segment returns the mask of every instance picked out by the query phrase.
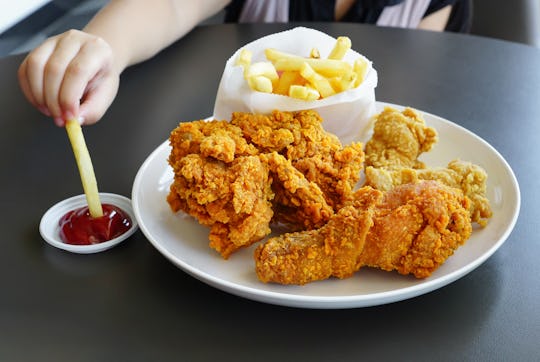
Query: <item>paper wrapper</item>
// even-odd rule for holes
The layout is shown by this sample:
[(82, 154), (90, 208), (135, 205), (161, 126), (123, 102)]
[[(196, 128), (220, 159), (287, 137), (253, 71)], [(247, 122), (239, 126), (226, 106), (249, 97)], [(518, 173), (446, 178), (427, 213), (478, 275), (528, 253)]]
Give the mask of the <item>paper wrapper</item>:
[(315, 47), (320, 51), (321, 57), (326, 57), (335, 45), (336, 39), (326, 34), (316, 30), (302, 27), (298, 27), (291, 30), (273, 34), (254, 41), (237, 50), (227, 62), (219, 86), (215, 103), (213, 118), (223, 120), (230, 120), (232, 112), (246, 112), (268, 114), (274, 110), (287, 111), (296, 111), (310, 109), (317, 110), (323, 119), (323, 127), (328, 131), (337, 135), (344, 144), (358, 140), (368, 127), (371, 118), (375, 112), (375, 88), (377, 84), (377, 73), (369, 60), (362, 55), (353, 50), (349, 50), (343, 59), (351, 64), (359, 57), (368, 61), (368, 69), (363, 82), (356, 88), (336, 94), (327, 98), (314, 101), (305, 101), (284, 96), (253, 91), (249, 86), (243, 75), (243, 68), (235, 65), (239, 52), (244, 48), (249, 50), (253, 53), (252, 62), (267, 61), (264, 52), (265, 48), (272, 48), (289, 53), (307, 57), (310, 53), (311, 49)]

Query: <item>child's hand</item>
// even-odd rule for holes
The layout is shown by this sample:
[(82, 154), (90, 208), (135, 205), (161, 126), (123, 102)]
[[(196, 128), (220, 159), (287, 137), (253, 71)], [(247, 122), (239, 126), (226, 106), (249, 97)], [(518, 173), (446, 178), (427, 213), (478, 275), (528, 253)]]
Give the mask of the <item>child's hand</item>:
[(119, 71), (113, 68), (113, 54), (110, 46), (101, 38), (76, 30), (71, 30), (62, 34), (50, 38), (30, 53), (22, 63), (18, 72), (19, 81), (24, 94), (31, 103), (43, 113), (52, 117), (58, 126), (64, 126), (66, 120), (78, 118), (85, 124), (92, 124), (98, 121), (103, 115), (112, 102), (118, 90), (119, 76)]

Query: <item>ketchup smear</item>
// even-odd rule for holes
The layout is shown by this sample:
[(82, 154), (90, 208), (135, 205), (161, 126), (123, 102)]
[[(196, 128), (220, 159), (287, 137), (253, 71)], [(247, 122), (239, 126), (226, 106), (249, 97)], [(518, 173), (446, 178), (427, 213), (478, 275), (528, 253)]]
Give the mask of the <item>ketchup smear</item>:
[(60, 236), (64, 243), (75, 245), (87, 245), (96, 244), (113, 239), (121, 235), (130, 229), (132, 222), (129, 216), (122, 209), (110, 204), (102, 204), (103, 216), (95, 218), (91, 217), (88, 206), (76, 209), (68, 212), (59, 220), (60, 232)]

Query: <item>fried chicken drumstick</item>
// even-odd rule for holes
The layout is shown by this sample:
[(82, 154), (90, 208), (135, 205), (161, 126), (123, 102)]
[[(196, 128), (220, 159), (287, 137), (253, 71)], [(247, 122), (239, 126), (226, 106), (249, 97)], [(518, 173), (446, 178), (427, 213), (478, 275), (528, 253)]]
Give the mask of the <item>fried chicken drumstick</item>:
[(372, 217), (375, 204), (381, 200), (382, 193), (369, 187), (356, 191), (355, 200), (351, 205), (342, 208), (322, 228), (311, 230), (284, 234), (270, 239), (255, 250), (256, 271), (259, 279), (264, 282), (273, 282), (283, 284), (303, 284), (332, 277), (343, 278), (349, 277), (358, 269), (357, 260), (364, 247), (367, 233), (373, 224)]
[(472, 231), (469, 214), (467, 210), (469, 201), (460, 190), (443, 185), (435, 181), (423, 181), (416, 183), (402, 185), (384, 194), (381, 201), (380, 193), (369, 187), (365, 187), (357, 191), (351, 204), (340, 209), (325, 226), (315, 230), (286, 234), (272, 238), (255, 250), (256, 273), (261, 281), (285, 284), (302, 284), (335, 276), (341, 278), (350, 276), (362, 266), (368, 266), (390, 271), (395, 270), (401, 274), (412, 274), (419, 278), (426, 278), (443, 263), (461, 245), (468, 239)]

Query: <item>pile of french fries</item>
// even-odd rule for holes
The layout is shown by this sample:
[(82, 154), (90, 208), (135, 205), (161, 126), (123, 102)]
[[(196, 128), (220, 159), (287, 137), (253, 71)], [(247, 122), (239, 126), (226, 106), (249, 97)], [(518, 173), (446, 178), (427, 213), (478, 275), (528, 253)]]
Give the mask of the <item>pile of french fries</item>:
[(256, 91), (283, 95), (308, 101), (312, 101), (328, 97), (333, 95), (359, 86), (363, 81), (368, 68), (368, 63), (365, 59), (360, 57), (351, 64), (343, 59), (346, 53), (351, 47), (351, 41), (347, 36), (338, 37), (334, 46), (327, 58), (321, 58), (318, 48), (313, 48), (307, 57), (298, 56), (270, 48), (265, 49), (265, 55), (268, 61), (252, 62), (252, 52), (246, 49), (241, 50), (235, 64), (244, 68), (244, 77), (252, 90)]

